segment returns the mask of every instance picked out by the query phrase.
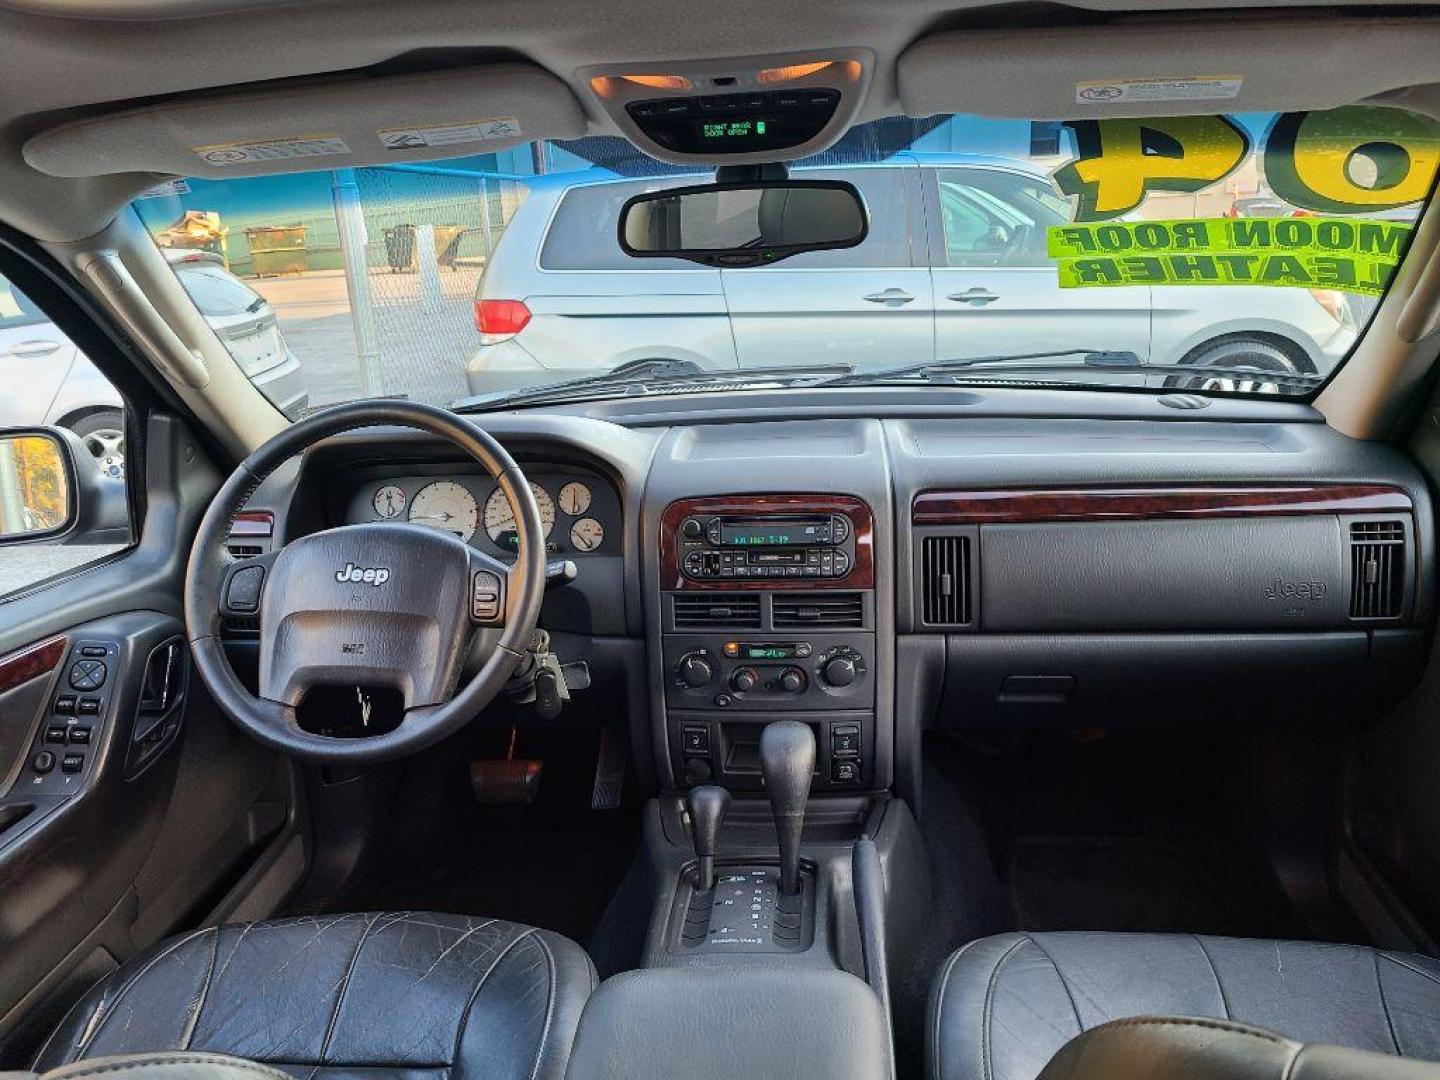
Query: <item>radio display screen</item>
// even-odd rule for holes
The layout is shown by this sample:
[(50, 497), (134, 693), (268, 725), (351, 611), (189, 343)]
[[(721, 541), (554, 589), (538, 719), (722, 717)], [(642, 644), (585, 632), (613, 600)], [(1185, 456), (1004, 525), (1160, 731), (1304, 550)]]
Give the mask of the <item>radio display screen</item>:
[(828, 519), (807, 519), (790, 521), (776, 520), (760, 521), (727, 520), (721, 522), (719, 543), (723, 546), (772, 547), (829, 543), (830, 524)]

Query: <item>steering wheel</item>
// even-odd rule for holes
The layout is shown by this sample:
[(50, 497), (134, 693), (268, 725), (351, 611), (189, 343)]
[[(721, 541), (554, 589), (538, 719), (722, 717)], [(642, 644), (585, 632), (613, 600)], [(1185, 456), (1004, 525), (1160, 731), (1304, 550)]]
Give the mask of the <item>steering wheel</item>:
[[(339, 405), (294, 424), (244, 459), (217, 493), (201, 523), (187, 568), (184, 605), (188, 636), (198, 673), (219, 706), (242, 729), (271, 748), (309, 761), (358, 763), (389, 760), (417, 752), (464, 726), (499, 693), (532, 640), (545, 591), (545, 550), (538, 506), (522, 471), (493, 437), (452, 413), (418, 403), (387, 401)], [(291, 457), (338, 433), (374, 425), (406, 425), (444, 438), (484, 466), (514, 509), (519, 553), (513, 566), (473, 549), (455, 534), (408, 523), (349, 524), (295, 539), (276, 552), (257, 558), (231, 561), (225, 547), (236, 515), (265, 478)], [(400, 694), (404, 713), (397, 727), (373, 736), (342, 738), (308, 732), (297, 723), (297, 708), (306, 693), (317, 686), (386, 686)], [(252, 695), (237, 679), (225, 656), (220, 631), (225, 618), (259, 618), (259, 696)], [(477, 634), (484, 665), (466, 685), (456, 690), (472, 637)]]

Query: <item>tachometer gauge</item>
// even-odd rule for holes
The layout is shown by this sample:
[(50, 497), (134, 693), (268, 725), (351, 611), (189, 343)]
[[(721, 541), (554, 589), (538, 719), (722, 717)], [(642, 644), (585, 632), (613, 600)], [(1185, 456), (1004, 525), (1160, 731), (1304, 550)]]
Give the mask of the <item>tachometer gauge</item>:
[(403, 490), (396, 485), (391, 484), (382, 487), (376, 491), (372, 501), (375, 512), (383, 519), (396, 519), (404, 513), (407, 503), (407, 498)]
[(569, 482), (559, 489), (558, 496), (558, 502), (560, 509), (569, 515), (576, 516), (583, 514), (589, 509), (592, 501), (592, 494), (590, 490), (585, 484), (578, 482)]
[(570, 540), (578, 552), (588, 552), (596, 550), (604, 540), (603, 526), (596, 519), (587, 517), (575, 522), (570, 531)]
[[(486, 502), (484, 512), (484, 523), (487, 535), (497, 545), (510, 550), (517, 550), (518, 544), (513, 511), (501, 488), (497, 487)], [(556, 520), (556, 509), (554, 501), (545, 489), (532, 482), (529, 486), (536, 500), (545, 538), (549, 538)]]
[(479, 513), (477, 503), (473, 495), (461, 485), (450, 481), (439, 481), (426, 486), (416, 493), (410, 507), (409, 518), (411, 522), (449, 531), (468, 542), (476, 531)]

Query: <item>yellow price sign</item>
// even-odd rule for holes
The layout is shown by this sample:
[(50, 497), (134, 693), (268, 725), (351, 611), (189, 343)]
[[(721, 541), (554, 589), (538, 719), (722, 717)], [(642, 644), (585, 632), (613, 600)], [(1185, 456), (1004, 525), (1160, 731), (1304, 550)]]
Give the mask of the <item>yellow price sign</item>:
[[(1278, 114), (1264, 135), (1262, 157), (1265, 181), (1278, 197), (1296, 208), (1327, 214), (1373, 212), (1419, 202), (1428, 195), (1440, 165), (1440, 122), (1404, 109), (1354, 105), (1334, 110)], [(1073, 121), (1068, 124), (1076, 143), (1077, 158), (1053, 173), (1059, 190), (1076, 199), (1076, 221), (1111, 220), (1137, 209), (1150, 193), (1194, 193), (1210, 188), (1235, 172), (1251, 155), (1251, 136), (1238, 120), (1224, 116)]]
[(1078, 159), (1055, 172), (1054, 180), (1064, 193), (1077, 198), (1077, 220), (1100, 220), (1119, 216), (1137, 208), (1151, 191), (1198, 192), (1229, 175), (1250, 152), (1250, 139), (1244, 129), (1224, 116), (1083, 121), (1070, 123), (1078, 147)]
[(1133, 222), (1082, 223), (1051, 227), (1047, 233), (1047, 253), (1055, 260), (1062, 288), (1149, 285), (1238, 285), (1332, 289), (1368, 295), (1382, 294), (1409, 244), (1412, 227), (1394, 222), (1332, 217), (1297, 217), (1272, 219), (1203, 219)]

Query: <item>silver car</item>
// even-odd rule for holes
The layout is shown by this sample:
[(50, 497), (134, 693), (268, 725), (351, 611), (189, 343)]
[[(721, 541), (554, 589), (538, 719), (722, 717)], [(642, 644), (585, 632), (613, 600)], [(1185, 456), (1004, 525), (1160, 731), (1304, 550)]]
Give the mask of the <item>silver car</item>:
[[(79, 434), (103, 471), (116, 476), (123, 474), (124, 458), (123, 404), (113, 385), (27, 297), (0, 277), (0, 363), (4, 363), (8, 392), (0, 397), (0, 426), (59, 425)], [(286, 416), (295, 417), (309, 404), (299, 361), (284, 342), (271, 304), (226, 269), (220, 256), (202, 251), (167, 249), (166, 255), (183, 287), (207, 322), (228, 346), (244, 372)]]
[[(1069, 221), (1069, 205), (1044, 175), (1002, 158), (905, 152), (879, 164), (795, 170), (803, 175), (851, 181), (859, 188), (871, 214), (869, 237), (855, 248), (806, 253), (764, 269), (720, 270), (680, 260), (628, 258), (618, 245), (614, 226), (624, 200), (643, 191), (696, 182), (694, 177), (623, 179), (601, 169), (536, 178), (501, 238), (477, 288), (475, 317), (481, 340), (466, 366), (471, 391), (485, 393), (593, 374), (639, 358), (673, 358), (712, 368), (831, 363), (865, 366), (1075, 348), (1132, 352), (1146, 362), (1328, 373), (1356, 340), (1355, 319), (1342, 294), (1331, 291), (1253, 287), (1138, 286), (1063, 290), (1045, 248), (1047, 227)], [(1193, 375), (1168, 379), (1174, 385), (1266, 390), (1263, 375), (1245, 383)]]

